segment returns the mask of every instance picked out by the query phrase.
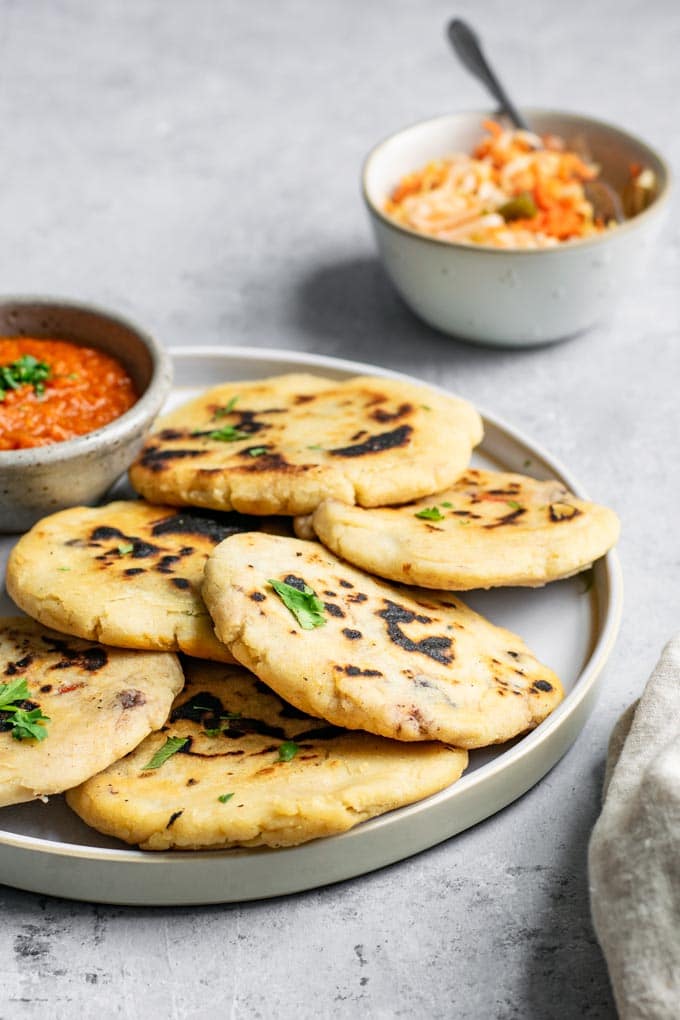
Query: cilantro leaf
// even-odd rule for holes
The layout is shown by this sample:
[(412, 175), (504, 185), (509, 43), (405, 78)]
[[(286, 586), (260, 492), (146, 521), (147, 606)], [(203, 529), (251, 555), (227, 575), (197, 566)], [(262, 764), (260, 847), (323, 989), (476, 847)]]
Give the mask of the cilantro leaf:
[(441, 503), (441, 506), (445, 508), (450, 509), (453, 507), (453, 503), (446, 501), (445, 501)]
[(163, 746), (158, 749), (147, 764), (141, 768), (144, 771), (160, 768), (166, 761), (185, 746), (188, 743), (189, 737), (169, 737)]
[(14, 725), (11, 731), (13, 737), (18, 740), (31, 739), (42, 741), (48, 736), (48, 732), (45, 723), (50, 721), (50, 717), (45, 716), (39, 707), (34, 708), (36, 709), (28, 710), (17, 708), (14, 712), (12, 721)]
[(25, 678), (19, 677), (6, 684), (0, 685), (0, 710), (12, 710), (14, 701), (16, 702), (30, 699), (30, 693)]
[(232, 412), (239, 398), (238, 395), (234, 395), (223, 407), (216, 408), (213, 417), (218, 418), (228, 415)]
[(131, 543), (126, 543), (117, 545), (117, 550), (120, 556), (124, 556), (128, 555), (133, 552), (135, 546)]
[(232, 793), (228, 793), (220, 795), (217, 798), (219, 802), (224, 803), (228, 802), (234, 795), (233, 791)]
[[(225, 720), (226, 722), (217, 727), (207, 727), (203, 724), (203, 734), (210, 737), (216, 737), (225, 732), (229, 727), (229, 721), (241, 719), (243, 715), (239, 712), (227, 712), (220, 713), (220, 721)], [(212, 712), (212, 709), (205, 709), (201, 706), (193, 706), (202, 711)]]
[(296, 756), (299, 750), (299, 745), (292, 740), (290, 741), (285, 741), (280, 745), (278, 755), (278, 760), (284, 762), (289, 762)]
[(309, 630), (325, 625), (324, 606), (313, 590), (305, 584), (302, 591), (288, 583), (268, 578), (268, 582), (285, 605), (295, 617), (302, 629)]
[(40, 741), (46, 738), (48, 734), (44, 724), (51, 719), (44, 715), (39, 706), (32, 708), (23, 708), (22, 703), (34, 704), (30, 699), (30, 693), (25, 678), (17, 678), (7, 684), (0, 685), (0, 711), (11, 714), (12, 727), (11, 732), (13, 737), (18, 740), (33, 739)]
[(252, 457), (258, 457), (267, 453), (269, 449), (265, 446), (260, 446), (248, 449), (247, 453)]
[(516, 511), (522, 509), (521, 504), (515, 500), (507, 500), (507, 505), (512, 509)]
[(208, 433), (208, 438), (219, 441), (226, 442), (233, 442), (250, 438), (249, 434), (232, 425), (227, 425), (220, 429), (212, 431)]
[(4, 400), (7, 390), (17, 390), (23, 385), (29, 384), (33, 385), (34, 392), (39, 396), (43, 395), (45, 390), (45, 381), (50, 377), (50, 366), (46, 363), (29, 354), (24, 354), (13, 362), (0, 367), (0, 401)]
[(429, 508), (425, 508), (420, 511), (415, 513), (414, 516), (422, 519), (436, 521), (440, 521), (444, 519), (438, 507), (434, 506)]

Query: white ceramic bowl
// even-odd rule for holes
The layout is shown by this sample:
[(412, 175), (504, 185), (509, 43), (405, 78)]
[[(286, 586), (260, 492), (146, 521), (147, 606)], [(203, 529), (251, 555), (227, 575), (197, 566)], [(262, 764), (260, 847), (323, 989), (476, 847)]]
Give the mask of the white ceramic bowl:
[(2, 298), (0, 302), (0, 336), (28, 336), (47, 339), (61, 339), (96, 348), (116, 357), (130, 374), (140, 396), (130, 409), (107, 425), (81, 436), (54, 444), (21, 450), (0, 451), (0, 532), (14, 532), (26, 529), (45, 515), (70, 506), (93, 503), (99, 500), (135, 457), (170, 388), (172, 371), (169, 358), (157, 341), (128, 322), (98, 309), (57, 299), (33, 298)]
[(459, 113), (421, 122), (396, 133), (375, 147), (367, 158), (363, 173), (363, 192), (384, 266), (398, 292), (417, 315), (439, 330), (470, 341), (501, 346), (528, 346), (567, 338), (607, 318), (620, 294), (633, 283), (640, 285), (640, 269), (661, 224), (670, 188), (670, 173), (662, 158), (638, 138), (605, 123), (568, 113), (528, 109), (523, 112), (536, 133), (552, 132), (567, 140), (584, 140), (595, 162), (601, 166), (601, 177), (619, 191), (628, 181), (631, 163), (651, 168), (658, 182), (656, 199), (645, 211), (599, 236), (542, 250), (510, 250), (448, 242), (420, 234), (394, 222), (383, 211), (386, 199), (402, 177), (434, 159), (456, 152), (470, 152), (483, 133), (482, 121), (491, 115), (488, 110)]

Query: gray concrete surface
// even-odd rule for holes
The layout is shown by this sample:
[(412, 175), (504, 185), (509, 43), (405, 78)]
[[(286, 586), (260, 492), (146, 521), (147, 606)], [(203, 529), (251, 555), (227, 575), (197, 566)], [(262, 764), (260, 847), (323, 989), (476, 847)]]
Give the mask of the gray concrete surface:
[(442, 23), (455, 12), (474, 19), (520, 102), (579, 110), (619, 122), (658, 145), (677, 166), (680, 147), (673, 104), (680, 88), (680, 8), (670, 0), (575, 0), (569, 5), (530, 0), (461, 0), (456, 10), (442, 0), (355, 3), (285, 0), (280, 4), (165, 0), (5, 0), (0, 5), (0, 291), (65, 294), (102, 303), (133, 317), (169, 344), (198, 342), (286, 347), (367, 359), (442, 381), (535, 436), (566, 462), (591, 493), (619, 509), (624, 527), (620, 549), (627, 586), (626, 616), (599, 707), (571, 752), (536, 789), (492, 819), (427, 853), (359, 880), (278, 901), (195, 909), (121, 909), (66, 902), (0, 888), (0, 1018), (164, 1018), (451, 1017), (508, 1020), (615, 1016), (607, 976), (589, 921), (585, 861), (587, 838), (596, 815), (607, 736), (618, 713), (637, 695), (663, 643), (679, 625), (680, 565), (677, 392), (680, 364), (677, 213), (670, 217), (648, 273), (613, 312), (611, 323), (569, 343), (525, 353), (499, 353), (454, 343), (423, 326), (396, 300), (377, 265), (356, 181), (363, 155), (376, 140), (405, 123), (442, 111), (484, 105), (480, 88), (456, 67), (442, 39)]

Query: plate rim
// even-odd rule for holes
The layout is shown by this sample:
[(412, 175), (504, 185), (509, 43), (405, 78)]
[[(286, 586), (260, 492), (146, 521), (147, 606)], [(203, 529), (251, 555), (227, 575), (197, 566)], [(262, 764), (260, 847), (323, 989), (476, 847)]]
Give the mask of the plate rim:
[[(612, 549), (594, 567), (603, 576), (595, 591), (598, 597), (596, 639), (584, 666), (577, 676), (574, 686), (557, 708), (537, 727), (522, 737), (510, 748), (445, 789), (414, 803), (368, 820), (345, 833), (324, 838), (323, 842), (350, 842), (370, 826), (372, 831), (418, 815), (451, 796), (468, 790), (521, 763), (549, 741), (579, 709), (591, 694), (613, 648), (620, 625), (623, 605), (623, 579), (618, 554)], [(137, 849), (100, 847), (69, 843), (0, 829), (0, 848), (57, 857), (134, 866), (192, 867), (197, 861), (218, 863), (256, 855), (288, 855), (312, 844), (283, 848), (245, 848), (174, 851), (169, 854), (156, 854)], [(357, 374), (369, 374), (421, 383), (449, 396), (453, 391), (406, 373), (365, 362), (284, 348), (253, 348), (243, 345), (172, 345), (166, 349), (175, 369), (177, 360), (209, 358), (241, 359), (253, 362), (284, 362)], [(579, 498), (588, 498), (583, 489), (562, 462), (521, 430), (475, 404), (485, 422), (525, 447), (560, 477)], [(521, 791), (503, 803), (506, 807), (544, 777), (551, 765)], [(585, 723), (584, 719), (562, 753), (571, 746)], [(315, 881), (299, 888), (316, 888), (328, 883)], [(218, 898), (206, 902), (239, 902), (233, 898)], [(496, 808), (479, 819), (490, 817), (503, 808)], [(374, 867), (351, 873), (364, 874)], [(175, 381), (171, 391), (182, 387)], [(144, 903), (143, 898), (126, 902)], [(104, 902), (124, 902), (105, 898)]]

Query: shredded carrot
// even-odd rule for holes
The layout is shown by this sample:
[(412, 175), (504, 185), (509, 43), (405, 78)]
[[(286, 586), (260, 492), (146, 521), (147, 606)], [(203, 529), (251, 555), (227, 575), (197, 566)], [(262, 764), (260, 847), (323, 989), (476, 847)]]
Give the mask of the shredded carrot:
[(500, 137), (503, 132), (503, 128), (498, 122), (491, 119), (486, 119), (481, 123), (484, 129), (496, 138)]
[(609, 227), (596, 218), (582, 186), (597, 177), (598, 168), (585, 162), (578, 154), (567, 150), (563, 140), (550, 134), (541, 138), (528, 131), (506, 130), (495, 120), (486, 120), (482, 123), (486, 133), (470, 155), (453, 155), (433, 162), (401, 179), (386, 203), (385, 211), (398, 222), (419, 232), (455, 242), (526, 248), (547, 247), (597, 234)]

